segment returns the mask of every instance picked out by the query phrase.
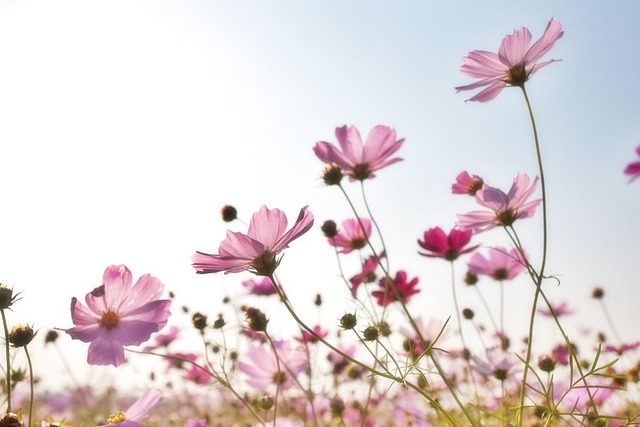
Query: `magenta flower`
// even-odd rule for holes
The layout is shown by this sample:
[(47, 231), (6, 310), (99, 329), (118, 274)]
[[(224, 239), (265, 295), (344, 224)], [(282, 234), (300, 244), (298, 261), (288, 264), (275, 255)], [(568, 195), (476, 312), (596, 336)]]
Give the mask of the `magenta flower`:
[(617, 346), (613, 345), (606, 345), (603, 352), (615, 353), (619, 356), (623, 355), (626, 351), (634, 350), (640, 347), (640, 341), (635, 342), (622, 344)]
[(570, 315), (574, 314), (575, 312), (574, 310), (570, 309), (567, 302), (563, 300), (560, 304), (551, 306), (551, 309), (542, 307), (537, 309), (537, 312), (544, 316), (548, 317), (552, 317), (554, 313), (558, 317)]
[(148, 417), (148, 412), (162, 400), (162, 396), (160, 392), (156, 390), (149, 390), (142, 397), (135, 402), (124, 412), (121, 411), (109, 417), (108, 424), (99, 426), (97, 427), (106, 427), (115, 425), (123, 427), (144, 427), (144, 425), (138, 422)]
[(470, 52), (468, 56), (463, 59), (464, 63), (461, 68), (461, 72), (466, 75), (480, 80), (469, 85), (456, 87), (456, 92), (471, 90), (482, 87), (487, 87), (472, 97), (469, 101), (487, 102), (495, 98), (507, 85), (523, 87), (525, 82), (539, 69), (556, 61), (552, 60), (540, 63), (537, 62), (553, 47), (555, 43), (563, 34), (561, 23), (551, 18), (541, 38), (530, 46), (532, 36), (528, 29), (524, 27), (507, 36), (503, 40), (498, 53), (477, 50)]
[(196, 252), (192, 258), (194, 268), (201, 274), (225, 271), (225, 274), (246, 271), (262, 276), (271, 276), (281, 261), (275, 257), (283, 250), (288, 247), (288, 244), (308, 231), (312, 227), (314, 219), (306, 207), (302, 208), (296, 221), (292, 228), (285, 232), (288, 225), (286, 215), (278, 209), (269, 210), (264, 204), (257, 213), (253, 213), (247, 234), (237, 232), (227, 231), (227, 236), (221, 243), (218, 250), (218, 254), (211, 254)]
[(338, 230), (336, 235), (328, 240), (331, 245), (335, 247), (340, 248), (339, 252), (345, 254), (365, 247), (371, 234), (371, 221), (366, 218), (360, 218), (360, 222), (356, 218), (343, 221), (342, 228)]
[(274, 286), (271, 281), (268, 277), (263, 277), (261, 280), (251, 279), (246, 280), (241, 283), (247, 289), (249, 294), (260, 296), (267, 296), (277, 294), (277, 292)]
[(315, 335), (305, 330), (302, 330), (302, 336), (293, 338), (298, 342), (301, 343), (314, 343), (318, 342), (318, 337), (325, 339), (329, 333), (320, 326), (318, 325), (313, 327), (313, 332), (314, 330)]
[[(401, 270), (397, 273), (393, 283), (396, 286), (399, 296), (403, 303), (407, 303), (411, 298), (414, 295), (420, 292), (420, 291), (417, 287), (419, 279), (417, 277), (408, 282), (407, 272)], [(390, 279), (382, 278), (379, 282), (379, 286), (383, 290), (377, 290), (372, 292), (372, 296), (376, 297), (378, 305), (382, 306), (386, 306), (394, 302), (399, 300), (396, 296), (390, 284)]]
[(489, 259), (486, 259), (482, 254), (478, 253), (474, 254), (468, 264), (469, 270), (474, 273), (487, 275), (498, 281), (509, 280), (514, 278), (525, 269), (524, 263), (519, 253), (516, 249), (507, 250), (503, 248), (489, 248)]
[[(640, 161), (635, 161), (637, 162), (630, 163), (625, 169), (624, 173), (631, 176), (631, 181), (632, 181), (640, 177)], [(636, 149), (636, 153), (640, 156), (640, 147), (639, 145)]]
[(456, 183), (452, 184), (452, 194), (467, 194), (473, 196), (483, 187), (484, 181), (479, 176), (475, 175), (471, 176), (467, 171), (462, 171), (457, 175), (456, 179)]
[(457, 259), (460, 255), (471, 252), (476, 249), (478, 245), (463, 249), (470, 241), (472, 234), (472, 230), (464, 230), (452, 229), (448, 235), (439, 227), (435, 227), (424, 232), (423, 241), (418, 240), (419, 246), (432, 253), (428, 253), (418, 252), (422, 255), (428, 257), (438, 257), (450, 261)]
[(354, 126), (344, 126), (336, 128), (335, 134), (340, 145), (340, 149), (328, 142), (320, 141), (313, 148), (314, 152), (319, 159), (328, 164), (336, 164), (348, 174), (351, 180), (363, 180), (375, 177), (374, 172), (387, 166), (402, 160), (401, 158), (388, 159), (402, 146), (404, 139), (396, 140), (396, 133), (394, 129), (380, 125), (374, 127), (370, 132), (364, 145), (359, 132)]
[[(246, 354), (247, 361), (239, 361), (238, 366), (239, 370), (247, 375), (247, 383), (255, 388), (264, 390), (269, 387), (279, 385), (283, 390), (294, 384), (294, 382), (290, 375), (296, 375), (304, 371), (307, 367), (307, 362), (300, 352), (292, 349), (285, 341), (276, 341), (274, 344), (278, 355), (277, 359), (272, 348), (263, 345), (251, 348)], [(279, 359), (279, 368), (278, 367), (278, 357)]]
[(158, 331), (164, 327), (170, 314), (169, 308), (172, 301), (160, 299), (164, 287), (160, 280), (148, 274), (141, 276), (136, 283), (132, 286), (132, 274), (125, 265), (110, 265), (103, 274), (103, 284), (85, 296), (86, 307), (74, 297), (71, 303), (71, 313), (75, 327), (65, 330), (73, 339), (78, 339), (84, 342), (90, 342), (87, 362), (92, 365), (120, 365), (124, 359), (124, 346), (139, 345), (148, 340), (151, 334)]
[(496, 188), (485, 185), (476, 194), (475, 198), (477, 203), (491, 210), (489, 211), (473, 211), (466, 214), (459, 214), (457, 224), (459, 228), (472, 230), (475, 232), (480, 232), (488, 230), (498, 226), (510, 226), (518, 219), (528, 218), (534, 215), (536, 207), (540, 204), (541, 199), (531, 201), (527, 201), (536, 189), (538, 178), (536, 178), (531, 186), (529, 186), (530, 181), (529, 176), (523, 173), (519, 173), (515, 179), (510, 189), (508, 195)]

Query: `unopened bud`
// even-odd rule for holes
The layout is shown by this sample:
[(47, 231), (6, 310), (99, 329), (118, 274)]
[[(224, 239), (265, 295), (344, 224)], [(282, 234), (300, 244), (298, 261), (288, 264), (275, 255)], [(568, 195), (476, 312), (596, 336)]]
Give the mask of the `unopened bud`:
[(237, 212), (236, 208), (230, 205), (225, 205), (222, 209), (221, 211), (221, 215), (224, 222), (231, 222), (237, 219)]
[(256, 332), (265, 332), (267, 327), (268, 321), (265, 314), (260, 310), (254, 307), (247, 307), (245, 311), (245, 317), (248, 323), (250, 329)]
[(595, 299), (602, 299), (604, 296), (604, 291), (603, 289), (599, 287), (595, 287), (592, 291), (592, 297)]
[(356, 318), (355, 314), (347, 313), (341, 317), (340, 320), (340, 325), (344, 330), (348, 330), (352, 329), (356, 326), (357, 322), (357, 318)]
[(363, 337), (365, 341), (373, 341), (377, 340), (380, 334), (378, 327), (374, 326), (368, 326), (363, 332)]
[(322, 224), (321, 229), (324, 234), (327, 238), (332, 238), (336, 236), (337, 234), (337, 225), (334, 221), (330, 220), (327, 220)]
[(193, 325), (197, 330), (202, 331), (207, 327), (207, 316), (204, 315), (198, 312), (192, 316), (192, 321)]
[(464, 308), (462, 312), (463, 316), (466, 320), (472, 320), (474, 317), (474, 311), (468, 308)]
[(28, 345), (32, 340), (35, 335), (33, 330), (31, 326), (25, 325), (15, 325), (9, 334), (8, 339), (10, 343), (13, 347), (23, 347)]
[(338, 165), (334, 164), (330, 164), (324, 169), (323, 174), (323, 180), (326, 185), (339, 185), (344, 175), (341, 169)]

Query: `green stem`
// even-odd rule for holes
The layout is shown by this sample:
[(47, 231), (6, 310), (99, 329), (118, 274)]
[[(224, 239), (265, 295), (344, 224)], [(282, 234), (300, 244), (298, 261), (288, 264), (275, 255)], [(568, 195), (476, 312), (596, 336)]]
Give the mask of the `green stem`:
[(547, 252), (547, 231), (548, 227), (547, 222), (547, 208), (546, 185), (539, 141), (535, 120), (530, 102), (526, 91), (524, 85), (520, 86), (524, 97), (532, 127), (538, 165), (541, 188), (542, 198), (543, 232), (543, 241), (541, 265), (536, 278), (536, 288), (531, 310), (529, 325), (528, 338), (524, 370), (520, 394), (520, 400), (517, 415), (517, 426), (522, 427), (523, 423), (524, 402), (526, 391), (526, 383), (532, 351), (534, 326), (538, 299), (540, 294), (542, 281), (546, 264)]
[(33, 409), (34, 395), (34, 381), (32, 363), (27, 346), (24, 346), (24, 348), (28, 364), (30, 381), (30, 391), (29, 410), (29, 414), (27, 426), (31, 427), (31, 422)]
[(10, 352), (9, 333), (4, 309), (0, 309), (4, 329), (5, 339), (5, 346), (6, 368), (6, 375), (7, 397), (7, 413), (11, 413), (11, 379), (10, 356)]

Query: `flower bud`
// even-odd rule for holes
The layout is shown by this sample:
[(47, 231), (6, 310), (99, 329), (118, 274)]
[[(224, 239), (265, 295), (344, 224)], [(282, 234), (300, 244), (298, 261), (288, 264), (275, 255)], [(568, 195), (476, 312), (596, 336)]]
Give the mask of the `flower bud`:
[(258, 332), (265, 332), (267, 327), (268, 321), (265, 314), (260, 310), (254, 307), (248, 307), (245, 311), (245, 317), (248, 323), (249, 328), (253, 331)]
[(12, 413), (8, 413), (0, 417), (0, 426), (3, 427), (21, 427), (22, 425), (19, 418), (16, 414)]
[(13, 347), (23, 347), (28, 345), (32, 340), (35, 334), (31, 326), (25, 325), (15, 325), (12, 329), (8, 336), (8, 340)]
[(214, 321), (213, 328), (216, 329), (220, 329), (225, 326), (226, 323), (222, 316), (223, 315), (219, 315), (217, 319)]
[(355, 314), (347, 313), (341, 317), (340, 320), (340, 325), (344, 330), (348, 330), (352, 329), (356, 326), (357, 322), (357, 318), (356, 318)]
[(207, 316), (204, 315), (198, 312), (192, 316), (192, 323), (195, 328), (200, 331), (203, 331), (207, 326)]
[(325, 168), (323, 172), (323, 180), (326, 185), (339, 185), (344, 175), (341, 169), (338, 165), (332, 163)]
[(8, 287), (4, 284), (0, 284), (0, 310), (9, 309), (15, 301), (15, 297), (13, 295), (13, 289)]
[(474, 311), (468, 308), (464, 308), (462, 312), (463, 316), (466, 320), (472, 320), (474, 317)]
[(380, 334), (378, 327), (374, 326), (368, 326), (363, 332), (363, 337), (365, 341), (373, 341), (377, 340)]
[(592, 291), (592, 297), (595, 299), (602, 299), (604, 296), (604, 291), (603, 289), (599, 287), (595, 287)]
[(472, 286), (478, 283), (478, 276), (474, 273), (470, 271), (468, 271), (465, 276), (464, 281), (467, 285)]
[(330, 220), (327, 220), (322, 224), (321, 229), (324, 234), (327, 238), (332, 238), (336, 236), (337, 234), (337, 225), (334, 221)]
[(225, 205), (222, 209), (221, 211), (221, 215), (224, 222), (231, 222), (237, 219), (237, 212), (236, 208), (230, 205)]
[(54, 330), (49, 330), (51, 331), (48, 331), (45, 337), (45, 344), (52, 343), (53, 343), (57, 340), (59, 336), (58, 332)]
[(258, 406), (262, 409), (266, 411), (271, 409), (274, 405), (274, 400), (272, 397), (265, 395), (258, 402)]
[(538, 366), (542, 371), (547, 372), (552, 372), (555, 368), (556, 364), (555, 360), (551, 357), (546, 355), (541, 355), (538, 361)]

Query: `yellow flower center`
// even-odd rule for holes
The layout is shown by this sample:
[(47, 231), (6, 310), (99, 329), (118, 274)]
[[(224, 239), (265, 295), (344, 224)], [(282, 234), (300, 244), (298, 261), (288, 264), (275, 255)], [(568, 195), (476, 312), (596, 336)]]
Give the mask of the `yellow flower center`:
[(126, 419), (125, 415), (123, 411), (119, 411), (118, 413), (111, 415), (108, 419), (108, 423), (111, 424), (115, 424), (120, 423), (126, 421)]
[(118, 315), (113, 309), (109, 309), (103, 313), (100, 324), (101, 324), (101, 326), (106, 328), (110, 330), (114, 328), (118, 325), (120, 320)]

